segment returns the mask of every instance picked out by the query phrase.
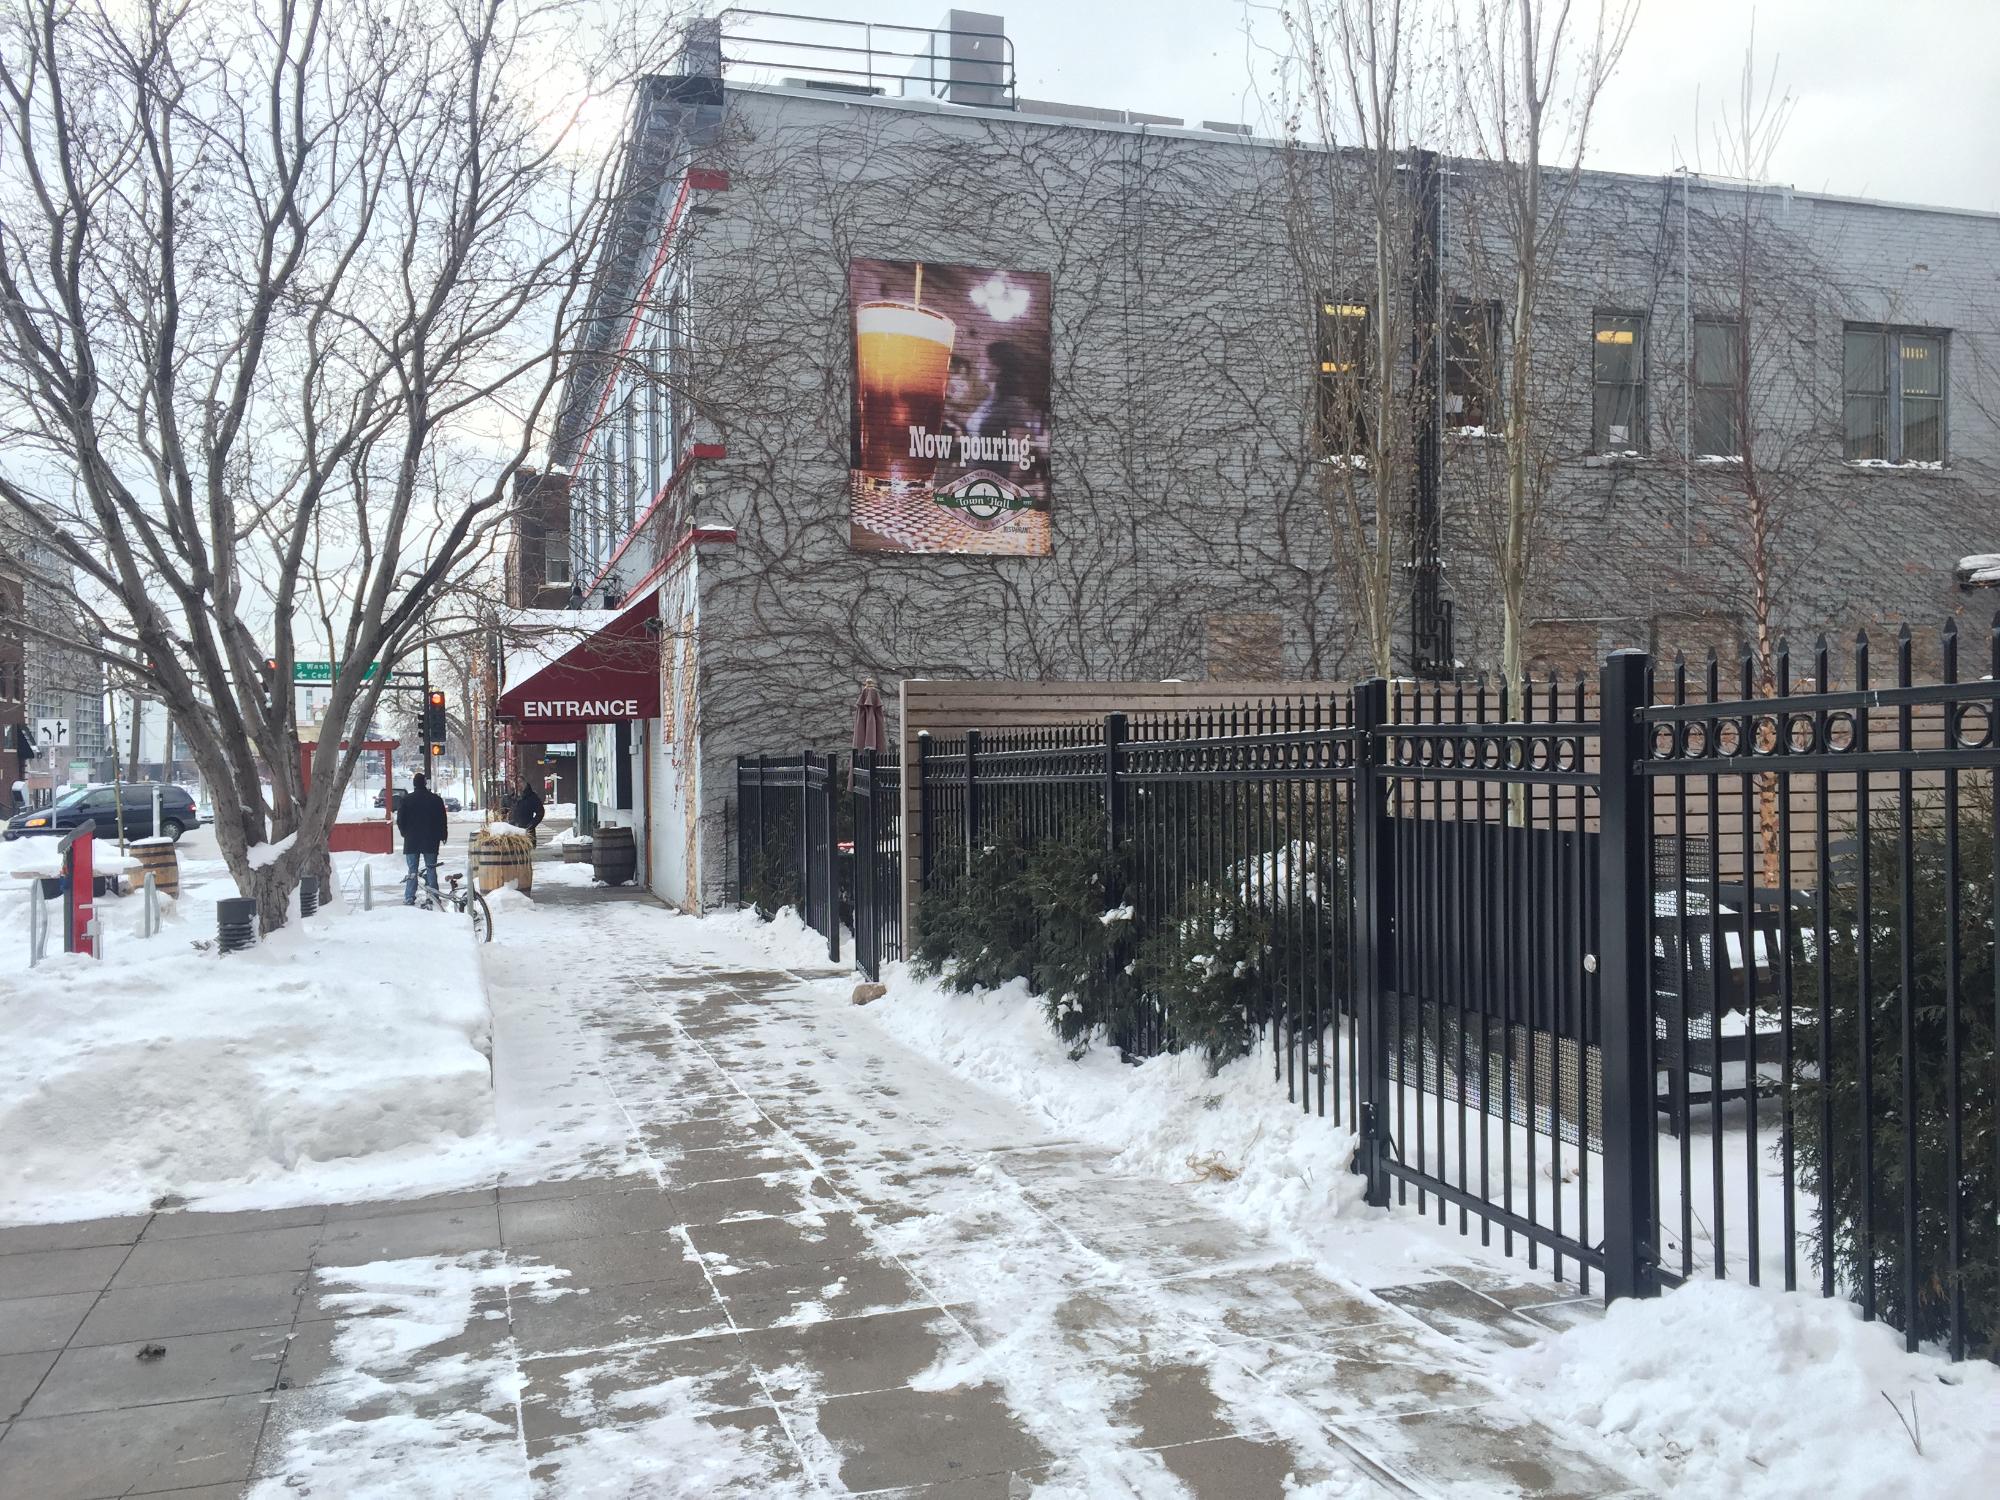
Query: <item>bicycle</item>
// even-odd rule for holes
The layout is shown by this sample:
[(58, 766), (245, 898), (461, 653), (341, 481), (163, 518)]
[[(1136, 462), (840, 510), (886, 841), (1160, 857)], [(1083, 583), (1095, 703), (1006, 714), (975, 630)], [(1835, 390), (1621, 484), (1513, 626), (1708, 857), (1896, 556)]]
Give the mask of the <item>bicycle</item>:
[(446, 878), (449, 889), (443, 892), (430, 885), (420, 886), (417, 904), (420, 909), (430, 911), (449, 911), (471, 915), (476, 942), (491, 943), (493, 935), (493, 921), (489, 907), (482, 893), (475, 887), (460, 889), (465, 877), (459, 874), (450, 874)]

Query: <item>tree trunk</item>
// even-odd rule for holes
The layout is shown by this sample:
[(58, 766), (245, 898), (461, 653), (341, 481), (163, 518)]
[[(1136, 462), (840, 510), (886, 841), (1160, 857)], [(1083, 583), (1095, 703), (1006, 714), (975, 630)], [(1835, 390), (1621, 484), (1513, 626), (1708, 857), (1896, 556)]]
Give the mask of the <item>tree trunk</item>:
[(251, 870), (248, 894), (256, 900), (260, 934), (268, 934), (283, 927), (289, 919), (290, 896), (297, 882), (282, 874), (278, 863)]

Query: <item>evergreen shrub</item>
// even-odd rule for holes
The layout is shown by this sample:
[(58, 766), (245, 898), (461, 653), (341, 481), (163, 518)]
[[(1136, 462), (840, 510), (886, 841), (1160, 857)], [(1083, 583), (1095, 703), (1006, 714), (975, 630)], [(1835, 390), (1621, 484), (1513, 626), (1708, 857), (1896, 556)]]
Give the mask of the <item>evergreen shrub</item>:
[(741, 895), (743, 903), (749, 905), (767, 922), (781, 909), (787, 906), (803, 908), (795, 844), (767, 841), (752, 853), (748, 881)]
[(1025, 852), (1010, 830), (1002, 830), (974, 854), (968, 868), (939, 871), (916, 905), (912, 966), (919, 975), (936, 977), (956, 991), (996, 987), (1029, 972), (1032, 922), (1023, 887)]
[(1136, 976), (1146, 996), (1163, 1007), (1175, 1047), (1195, 1047), (1205, 1055), (1212, 1071), (1253, 1049), (1263, 1029), (1303, 1008), (1307, 977), (1339, 963), (1347, 938), (1345, 921), (1327, 921), (1333, 873), (1312, 844), (1298, 840), (1233, 867), (1225, 880), (1201, 884), (1186, 896), (1178, 920), (1147, 937), (1139, 947)]
[[(1800, 1066), (1791, 1094), (1798, 1181), (1808, 1191), (1827, 1183), (1821, 1212), (1829, 1216), (1838, 1283), (1852, 1294), (1868, 1275), (1863, 1231), (1872, 1230), (1876, 1308), (1883, 1318), (1933, 1341), (1948, 1334), (1954, 1280), (1950, 1267), (1950, 1009), (1946, 986), (1950, 928), (1942, 800), (1918, 805), (1913, 852), (1914, 942), (1911, 947), (1914, 1045), (1914, 1111), (1906, 1117), (1903, 1100), (1902, 876), (1899, 820), (1892, 808), (1873, 817), (1864, 849), (1870, 883), (1868, 1001), (1862, 1010), (1858, 867), (1851, 860), (1830, 870), (1828, 951), (1816, 955), (1808, 932), (1794, 963), (1795, 1050)], [(1960, 1126), (1961, 1268), (1955, 1285), (1964, 1298), (1968, 1351), (2000, 1359), (2000, 1193), (1996, 1193), (1996, 1072), (1993, 800), (1991, 785), (1968, 786), (1961, 797), (1958, 835), (1958, 1041), (1957, 1116)], [(1905, 1208), (1912, 1185), (1917, 1195), (1916, 1302), (1906, 1307), (1903, 1242)], [(1872, 1127), (1873, 1160), (1870, 1217), (1864, 1218), (1860, 1143)], [(1916, 1177), (1913, 1185), (1904, 1174), (1905, 1132), (1915, 1131)], [(1864, 1099), (1860, 1060), (1864, 1025), (1871, 1049), (1871, 1085)], [(1817, 1013), (1823, 963), (1830, 998), (1824, 1029)], [(1816, 1076), (1822, 1042), (1830, 1055), (1825, 1080)]]

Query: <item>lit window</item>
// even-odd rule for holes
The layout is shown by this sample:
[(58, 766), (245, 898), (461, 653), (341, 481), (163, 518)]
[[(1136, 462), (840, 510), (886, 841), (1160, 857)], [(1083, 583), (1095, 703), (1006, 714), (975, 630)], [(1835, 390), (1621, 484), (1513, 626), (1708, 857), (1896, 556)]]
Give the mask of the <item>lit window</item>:
[(1363, 303), (1322, 300), (1318, 322), (1318, 416), (1320, 449), (1326, 456), (1363, 454), (1367, 446), (1369, 339), (1369, 308)]
[(1600, 453), (1644, 452), (1646, 445), (1645, 420), (1645, 317), (1626, 314), (1599, 314), (1594, 319), (1593, 363), (1593, 449)]
[(1455, 429), (1485, 429), (1499, 425), (1499, 402), (1498, 357), (1500, 310), (1498, 302), (1458, 302), (1452, 303), (1447, 314), (1444, 404), (1445, 425)]
[(1850, 461), (1869, 460), (1903, 463), (1941, 463), (1945, 456), (1946, 342), (1944, 334), (1851, 324), (1845, 331), (1843, 354), (1844, 457)]
[(1697, 455), (1739, 457), (1742, 451), (1739, 419), (1741, 375), (1739, 326), (1734, 320), (1697, 320), (1694, 327), (1694, 381), (1692, 451)]

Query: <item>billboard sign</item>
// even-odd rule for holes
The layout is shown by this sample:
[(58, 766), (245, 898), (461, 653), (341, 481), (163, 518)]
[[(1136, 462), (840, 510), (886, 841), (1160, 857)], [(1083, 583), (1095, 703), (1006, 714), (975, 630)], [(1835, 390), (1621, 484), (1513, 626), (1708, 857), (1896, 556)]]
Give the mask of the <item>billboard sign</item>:
[(848, 268), (853, 370), (849, 485), (851, 545), (856, 551), (1044, 556), (1051, 552), (1049, 455), (1050, 277), (1045, 273), (907, 261), (855, 259)]

